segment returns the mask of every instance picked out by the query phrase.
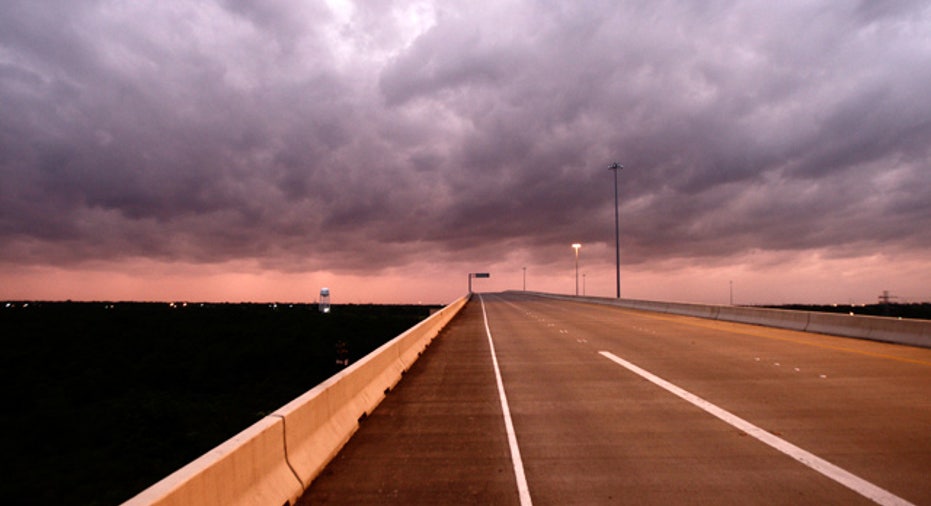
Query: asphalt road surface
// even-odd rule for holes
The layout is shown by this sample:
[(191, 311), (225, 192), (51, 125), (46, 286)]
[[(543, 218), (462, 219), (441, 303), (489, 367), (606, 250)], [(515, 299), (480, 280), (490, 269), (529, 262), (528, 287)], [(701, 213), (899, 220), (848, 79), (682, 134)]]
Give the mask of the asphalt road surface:
[(299, 504), (740, 504), (931, 504), (931, 350), (843, 338), (505, 293), (476, 295), (379, 406), (305, 494)]

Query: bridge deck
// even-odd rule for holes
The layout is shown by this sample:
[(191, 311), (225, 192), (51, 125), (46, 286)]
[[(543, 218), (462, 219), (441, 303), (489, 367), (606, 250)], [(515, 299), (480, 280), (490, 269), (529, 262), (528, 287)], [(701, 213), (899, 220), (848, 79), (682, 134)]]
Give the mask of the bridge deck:
[[(871, 504), (864, 494), (889, 492), (878, 500), (892, 503), (899, 498), (919, 504), (931, 504), (931, 361), (931, 350), (577, 303), (545, 300), (514, 294), (486, 294), (483, 299), (531, 499), (535, 504)], [(520, 500), (481, 302), (477, 296), (440, 336), (304, 495), (299, 504), (520, 504)], [(720, 409), (761, 429), (769, 437), (829, 462), (853, 476), (848, 487), (758, 439), (744, 426), (734, 426), (624, 367), (610, 357), (630, 363)]]

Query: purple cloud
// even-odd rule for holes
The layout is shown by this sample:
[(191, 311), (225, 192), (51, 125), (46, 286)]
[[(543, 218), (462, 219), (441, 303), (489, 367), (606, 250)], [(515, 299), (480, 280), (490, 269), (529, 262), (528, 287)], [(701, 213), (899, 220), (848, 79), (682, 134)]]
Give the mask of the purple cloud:
[(138, 257), (208, 263), (251, 258), (277, 268), (313, 269), (325, 264), (361, 274), (416, 263), (424, 249), (451, 260), (494, 259), (503, 245), (524, 249), (545, 264), (568, 239), (613, 245), (611, 161), (622, 162), (621, 191), (625, 262), (699, 257), (721, 259), (756, 249), (790, 251), (831, 248), (848, 255), (878, 250), (927, 251), (931, 221), (931, 102), (924, 100), (931, 77), (931, 13), (924, 2), (805, 3), (715, 2), (697, 5), (668, 2), (518, 2), (457, 8), (410, 2), (332, 2), (296, 7), (291, 3), (229, 0), (209, 3), (5, 2), (0, 9), (0, 255), (16, 265), (54, 265)]

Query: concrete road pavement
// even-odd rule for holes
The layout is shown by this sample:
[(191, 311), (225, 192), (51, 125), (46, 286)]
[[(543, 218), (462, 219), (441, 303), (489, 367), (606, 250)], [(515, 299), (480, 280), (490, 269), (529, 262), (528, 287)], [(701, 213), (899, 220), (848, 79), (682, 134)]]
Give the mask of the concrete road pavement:
[[(515, 475), (523, 471), (533, 504), (871, 504), (868, 494), (882, 490), (881, 501), (931, 504), (931, 350), (586, 304), (548, 300), (511, 293), (478, 296), (428, 350), (303, 497), (303, 504), (336, 503), (520, 504)], [(804, 452), (802, 457), (763, 443), (748, 428), (734, 425), (611, 359), (623, 361), (754, 427), (770, 437)], [(521, 470), (515, 474), (489, 343), (494, 347), (521, 458)], [(799, 462), (813, 459), (826, 461), (853, 479), (852, 484)], [(484, 325), (483, 304), (491, 340)]]

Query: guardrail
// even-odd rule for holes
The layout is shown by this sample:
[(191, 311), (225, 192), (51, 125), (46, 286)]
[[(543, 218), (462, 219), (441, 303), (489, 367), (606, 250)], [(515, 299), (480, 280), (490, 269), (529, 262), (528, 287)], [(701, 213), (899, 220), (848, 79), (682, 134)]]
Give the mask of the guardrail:
[(292, 505), (359, 427), (359, 421), (373, 410), (437, 335), (468, 301), (469, 296), (465, 295), (332, 377), (127, 501), (124, 506), (224, 505)]
[(581, 301), (656, 312), (682, 315), (818, 333), (931, 348), (931, 321), (832, 313), (786, 310), (740, 306), (708, 305), (685, 303), (563, 295), (538, 292), (524, 292), (533, 295), (564, 300)]

